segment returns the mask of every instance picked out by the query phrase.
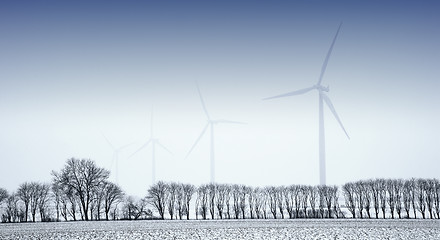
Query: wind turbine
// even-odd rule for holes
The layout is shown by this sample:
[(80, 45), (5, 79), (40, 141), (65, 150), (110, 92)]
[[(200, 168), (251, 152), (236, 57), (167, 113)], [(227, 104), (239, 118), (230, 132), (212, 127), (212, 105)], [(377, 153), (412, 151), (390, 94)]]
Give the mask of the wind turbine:
[(294, 96), (304, 94), (315, 89), (318, 91), (319, 95), (319, 162), (320, 182), (321, 186), (326, 184), (326, 174), (325, 151), (325, 142), (324, 119), (324, 115), (323, 108), (324, 102), (329, 108), (349, 140), (350, 138), (341, 121), (330, 99), (325, 93), (329, 91), (329, 87), (325, 87), (321, 85), (326, 68), (326, 67), (339, 32), (342, 25), (342, 21), (338, 28), (327, 54), (321, 69), (321, 71), (318, 83), (310, 87), (298, 90), (275, 96), (263, 99), (264, 100), (283, 97)]
[(158, 141), (160, 140), (156, 138), (155, 139), (153, 129), (154, 131), (153, 124), (153, 109), (152, 109), (150, 126), (150, 130), (151, 134), (150, 137), (144, 145), (143, 145), (128, 158), (130, 158), (140, 151), (145, 148), (151, 143), (152, 145), (152, 184), (154, 184), (156, 180), (155, 178), (156, 172), (156, 159), (155, 157), (156, 145), (160, 147), (171, 154), (172, 154), (170, 150), (169, 150), (163, 145)]
[(110, 147), (113, 151), (112, 162), (111, 167), (113, 167), (113, 163), (115, 163), (115, 178), (116, 184), (119, 184), (118, 175), (118, 164), (119, 154), (121, 150), (133, 144), (133, 143), (128, 144), (120, 147), (119, 148), (115, 148), (113, 144), (111, 144), (111, 143), (105, 135), (101, 132), (102, 136), (103, 136)]
[(196, 84), (199, 95), (203, 110), (205, 113), (207, 118), (207, 122), (198, 138), (197, 138), (195, 142), (187, 154), (185, 158), (186, 159), (190, 154), (198, 143), (209, 127), (210, 129), (211, 136), (210, 137), (210, 170), (210, 177), (211, 183), (215, 183), (215, 164), (214, 143), (214, 125), (221, 123), (243, 124), (245, 124), (245, 123), (234, 121), (227, 120), (223, 119), (215, 120), (211, 119), (209, 114), (208, 113), (206, 106), (202, 97), (200, 89), (197, 82), (196, 83)]

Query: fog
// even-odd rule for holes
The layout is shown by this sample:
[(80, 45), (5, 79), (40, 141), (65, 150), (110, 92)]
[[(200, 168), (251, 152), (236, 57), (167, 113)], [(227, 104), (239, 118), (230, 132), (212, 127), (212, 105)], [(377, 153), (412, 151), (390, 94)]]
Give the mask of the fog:
[(210, 139), (209, 132), (202, 137), (189, 156), (185, 158), (207, 121), (197, 90), (196, 80), (211, 118), (239, 121), (247, 124), (215, 124), (215, 181), (225, 183), (240, 183), (257, 186), (319, 183), (318, 146), (318, 95), (316, 91), (298, 96), (262, 101), (264, 98), (312, 86), (318, 81), (321, 67), (339, 23), (343, 22), (321, 85), (330, 87), (328, 94), (351, 139), (347, 138), (329, 109), (324, 108), (326, 142), (327, 184), (341, 184), (353, 180), (383, 177), (395, 178), (438, 177), (440, 132), (439, 87), (440, 27), (439, 4), (435, 1), (387, 3), (376, 1), (355, 4), (351, 2), (319, 3), (280, 1), (275, 4), (262, 1), (236, 2), (222, 1), (212, 5), (194, 1), (157, 3), (77, 2), (67, 3), (53, 2), (16, 1), (0, 3), (0, 136), (1, 186), (13, 192), (24, 181), (51, 181), (51, 170), (60, 170), (68, 158), (87, 158), (112, 171), (111, 180), (116, 181), (113, 153), (102, 133), (116, 147), (132, 144), (119, 152), (118, 182), (128, 194), (144, 196), (151, 181), (152, 150), (151, 145), (128, 158), (150, 138), (151, 113), (154, 105), (154, 135), (172, 154), (158, 147), (155, 152), (156, 164), (156, 180), (175, 181), (199, 184), (210, 182)]

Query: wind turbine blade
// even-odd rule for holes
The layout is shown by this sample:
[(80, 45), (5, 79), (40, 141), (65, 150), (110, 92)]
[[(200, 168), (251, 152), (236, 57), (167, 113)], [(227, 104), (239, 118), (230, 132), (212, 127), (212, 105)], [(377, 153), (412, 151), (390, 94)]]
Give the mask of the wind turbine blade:
[(149, 140), (142, 146), (132, 154), (127, 158), (130, 158), (134, 156), (134, 155), (144, 148), (148, 146), (151, 141), (151, 139)]
[(350, 138), (343, 125), (333, 105), (331, 101), (328, 96), (323, 93), (320, 93), (322, 98), (330, 109), (333, 114), (339, 123), (342, 129), (346, 135), (349, 140)]
[(172, 154), (172, 152), (158, 141), (154, 142), (169, 153)]
[(109, 145), (113, 150), (116, 150), (114, 146), (112, 145), (108, 139), (103, 133), (102, 131), (101, 134)]
[(208, 122), (203, 129), (201, 133), (198, 138), (197, 138), (195, 142), (191, 148), (188, 153), (185, 157), (185, 159), (188, 157), (199, 141), (206, 131), (210, 123)]
[(321, 69), (321, 71), (318, 83), (316, 84), (319, 85), (320, 85), (322, 81), (324, 73), (325, 73), (328, 62), (329, 59), (336, 40), (339, 33), (340, 29), (342, 25), (342, 22), (341, 22), (336, 33), (332, 43), (327, 54)]
[(298, 90), (283, 94), (271, 97), (265, 98), (262, 100), (267, 100), (271, 99), (284, 97), (291, 96), (300, 95), (308, 92), (316, 88), (317, 87), (313, 86), (311, 87)]
[(196, 80), (196, 84), (197, 88), (200, 98), (203, 109), (208, 119), (209, 121), (210, 119), (205, 103), (202, 97), (202, 95), (198, 84)]
[(214, 121), (217, 123), (225, 123), (240, 124), (247, 124), (247, 123), (235, 121), (227, 120), (223, 119), (218, 120)]

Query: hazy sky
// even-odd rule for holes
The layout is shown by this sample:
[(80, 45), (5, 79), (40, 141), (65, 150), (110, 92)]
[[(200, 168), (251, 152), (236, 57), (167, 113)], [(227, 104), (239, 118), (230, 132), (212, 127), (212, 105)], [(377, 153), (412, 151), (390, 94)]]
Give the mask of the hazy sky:
[(340, 184), (354, 180), (381, 177), (403, 178), (418, 177), (439, 177), (440, 159), (440, 96), (438, 90), (440, 86), (440, 4), (435, 1), (87, 1), (0, 1), (0, 186), (12, 191), (25, 181), (51, 181), (51, 170), (59, 171), (69, 157), (90, 158), (101, 166), (115, 171), (112, 161), (112, 151), (101, 132), (116, 146), (134, 143), (119, 153), (119, 184), (130, 194), (143, 196), (151, 182), (151, 146), (131, 158), (127, 158), (149, 138), (151, 109), (154, 103), (155, 135), (173, 154), (157, 149), (157, 179), (198, 184), (209, 182), (209, 134), (205, 135), (189, 157), (183, 159), (207, 122), (197, 92), (195, 81), (199, 82), (210, 116), (249, 123), (245, 125), (222, 124), (215, 127), (216, 182), (256, 185), (318, 184), (318, 95), (316, 91), (300, 96), (262, 101), (261, 99), (313, 85), (317, 82), (323, 61), (339, 23), (344, 22), (322, 83), (330, 88), (329, 95), (351, 139), (348, 140), (329, 110), (325, 109), (327, 165), (327, 184)]

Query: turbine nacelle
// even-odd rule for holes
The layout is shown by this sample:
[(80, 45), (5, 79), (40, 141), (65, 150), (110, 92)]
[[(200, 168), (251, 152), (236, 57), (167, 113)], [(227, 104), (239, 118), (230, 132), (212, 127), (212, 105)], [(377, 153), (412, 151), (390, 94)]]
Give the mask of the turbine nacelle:
[(317, 84), (313, 86), (315, 87), (313, 88), (315, 88), (319, 91), (329, 92), (329, 86), (325, 87), (319, 84), (320, 85)]

